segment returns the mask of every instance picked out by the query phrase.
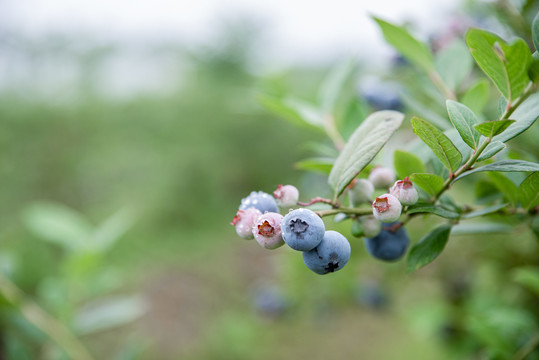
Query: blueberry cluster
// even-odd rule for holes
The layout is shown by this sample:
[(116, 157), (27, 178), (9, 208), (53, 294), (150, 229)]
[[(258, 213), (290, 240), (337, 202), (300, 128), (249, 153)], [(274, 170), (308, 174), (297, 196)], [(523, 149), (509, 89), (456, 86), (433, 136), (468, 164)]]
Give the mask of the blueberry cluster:
[(409, 178), (396, 181), (396, 175), (392, 169), (378, 166), (371, 170), (368, 179), (360, 179), (353, 182), (348, 191), (351, 205), (358, 206), (362, 203), (371, 202), (375, 189), (389, 188), (389, 192), (376, 197), (372, 203), (373, 215), (366, 215), (357, 217), (352, 226), (352, 234), (358, 237), (365, 236), (364, 242), (368, 252), (375, 258), (386, 261), (396, 261), (404, 255), (409, 245), (410, 241), (405, 228), (397, 221), (400, 217), (403, 207), (415, 204), (418, 200), (418, 193)]
[[(239, 236), (246, 239), (255, 239), (259, 245), (267, 249), (276, 249), (285, 244), (294, 250), (302, 252), (305, 265), (317, 274), (325, 274), (342, 269), (348, 263), (351, 253), (350, 243), (343, 235), (335, 231), (327, 230), (321, 216), (326, 215), (322, 212), (317, 213), (306, 208), (292, 209), (298, 205), (309, 205), (313, 202), (305, 204), (298, 203), (299, 195), (298, 189), (291, 185), (279, 185), (272, 196), (261, 191), (251, 193), (242, 200), (238, 211), (232, 222)], [(353, 211), (348, 214), (339, 214), (344, 218), (353, 217), (352, 234), (358, 237), (364, 236), (366, 249), (375, 258), (386, 261), (396, 261), (404, 255), (409, 245), (410, 240), (403, 225), (397, 222), (404, 206), (416, 204), (419, 196), (411, 181), (407, 178), (396, 181), (394, 171), (388, 168), (376, 167), (370, 173), (368, 179), (355, 179), (347, 190), (352, 208), (357, 208), (363, 204), (372, 202), (372, 215), (359, 215)], [(372, 201), (375, 189), (390, 188), (388, 193), (380, 195)], [(316, 198), (314, 202), (326, 202), (336, 208), (341, 206), (327, 199)], [(289, 208), (289, 212), (284, 216), (280, 214), (280, 208)]]
[(298, 191), (293, 185), (279, 186), (272, 197), (265, 192), (253, 192), (241, 201), (240, 207), (232, 222), (239, 236), (246, 239), (254, 239), (263, 247), (267, 249), (275, 249), (285, 244), (295, 250), (303, 252), (303, 259), (306, 266), (317, 274), (326, 274), (342, 269), (349, 260), (351, 253), (351, 248), (347, 239), (341, 234), (335, 231), (326, 231), (324, 222), (316, 213), (311, 210), (303, 208), (291, 210), (283, 217), (279, 212), (279, 205), (289, 207), (297, 204), (299, 195)]

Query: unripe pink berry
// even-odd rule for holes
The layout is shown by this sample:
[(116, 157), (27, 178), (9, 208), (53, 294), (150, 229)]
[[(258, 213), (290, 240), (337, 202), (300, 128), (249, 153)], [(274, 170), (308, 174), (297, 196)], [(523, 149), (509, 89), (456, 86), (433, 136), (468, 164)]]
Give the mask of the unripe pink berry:
[(299, 198), (299, 191), (295, 186), (291, 185), (278, 185), (277, 189), (273, 193), (275, 199), (277, 203), (280, 207), (291, 207), (296, 206)]
[(366, 202), (371, 203), (374, 192), (374, 185), (369, 181), (365, 179), (358, 179), (354, 181), (354, 182), (349, 192), (349, 198), (352, 206), (357, 206), (361, 204)]
[(263, 247), (267, 249), (275, 249), (283, 245), (284, 243), (282, 236), (280, 224), (283, 216), (277, 213), (267, 212), (257, 218), (252, 229), (252, 233), (256, 241)]
[(402, 206), (398, 199), (394, 196), (390, 194), (383, 194), (375, 199), (372, 204), (373, 208), (373, 213), (374, 217), (380, 221), (385, 223), (389, 223), (398, 220), (401, 214)]
[(258, 217), (262, 215), (258, 209), (254, 208), (249, 208), (245, 210), (238, 210), (231, 224), (235, 226), (237, 234), (242, 238), (247, 239), (253, 239), (254, 237), (252, 230), (254, 224)]
[(367, 215), (365, 216), (361, 216), (359, 219), (360, 224), (363, 230), (364, 235), (368, 238), (372, 238), (376, 236), (380, 233), (382, 229), (382, 225), (380, 221), (376, 219), (376, 217), (372, 215)]
[(410, 181), (408, 177), (404, 177), (406, 178), (403, 180), (396, 181), (394, 185), (390, 188), (390, 194), (396, 197), (400, 201), (402, 205), (414, 205), (418, 200), (418, 192), (414, 187), (412, 182)]
[(388, 188), (392, 185), (396, 178), (396, 174), (392, 169), (380, 166), (378, 166), (371, 170), (368, 178), (371, 183), (377, 188)]

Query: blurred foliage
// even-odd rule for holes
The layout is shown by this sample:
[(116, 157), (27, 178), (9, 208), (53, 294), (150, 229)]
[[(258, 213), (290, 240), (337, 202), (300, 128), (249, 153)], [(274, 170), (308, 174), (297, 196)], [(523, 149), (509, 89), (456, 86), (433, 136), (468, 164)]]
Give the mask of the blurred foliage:
[[(405, 263), (380, 264), (371, 259), (345, 223), (332, 225), (352, 241), (352, 258), (346, 270), (325, 278), (308, 273), (299, 258), (289, 250), (271, 254), (237, 240), (229, 224), (241, 198), (253, 189), (271, 192), (279, 183), (298, 183), (304, 197), (330, 193), (324, 176), (294, 170), (295, 165), (309, 156), (310, 161), (296, 166), (327, 172), (327, 160), (337, 156), (316, 126), (296, 127), (269, 114), (260, 104), (277, 107), (293, 118), (297, 112), (317, 116), (306, 104), (315, 102), (335, 108), (336, 122), (345, 140), (370, 112), (389, 103), (447, 125), (444, 101), (423, 75), (407, 63), (397, 62), (388, 74), (374, 75), (374, 83), (397, 90), (396, 98), (380, 99), (369, 93), (373, 77), (361, 63), (357, 68), (348, 59), (323, 83), (327, 69), (292, 69), (260, 78), (250, 72), (249, 53), (258, 45), (256, 25), (228, 23), (217, 46), (195, 51), (172, 45), (160, 50), (183, 70), (170, 76), (173, 91), (162, 93), (142, 92), (124, 99), (107, 96), (97, 78), (110, 56), (121, 50), (111, 45), (81, 46), (80, 40), (59, 38), (37, 44), (10, 34), (2, 34), (0, 54), (25, 60), (26, 82), (5, 88), (0, 95), (0, 199), (0, 267), (2, 274), (26, 295), (11, 297), (2, 290), (0, 356), (12, 359), (65, 359), (66, 353), (29, 319), (21, 303), (35, 304), (68, 327), (97, 359), (294, 359), (302, 357), (319, 360), (329, 357), (387, 359), (402, 357), (417, 359), (506, 359), (533, 342), (538, 330), (538, 244), (532, 232), (521, 226), (510, 234), (462, 235), (449, 242), (443, 257), (420, 273), (405, 276)], [(466, 8), (489, 23), (513, 32), (531, 42), (529, 27), (538, 3), (499, 1), (494, 5), (471, 1)], [(66, 58), (78, 67), (76, 86), (55, 92), (38, 82), (44, 59)], [(463, 93), (457, 82), (454, 91), (487, 120), (497, 113), (495, 93), (483, 83), (476, 68)], [(538, 160), (537, 125), (509, 145), (508, 157)], [(408, 125), (400, 135), (402, 148), (423, 159)], [(453, 188), (455, 199), (473, 198), (475, 190), (464, 180)], [(322, 83), (327, 90), (338, 82), (344, 89), (336, 99), (315, 91)], [(420, 224), (410, 226), (411, 239), (419, 240), (423, 230)], [(488, 186), (479, 186), (482, 198), (496, 196)], [(441, 44), (448, 34), (437, 34), (431, 47)], [(462, 44), (458, 41), (449, 46), (457, 54)], [(521, 18), (505, 10), (516, 6)], [(380, 154), (379, 162), (389, 162), (387, 153)], [(428, 165), (433, 169), (441, 167), (434, 159)], [(539, 359), (537, 350), (526, 359)], [(502, 226), (507, 220), (495, 218)]]

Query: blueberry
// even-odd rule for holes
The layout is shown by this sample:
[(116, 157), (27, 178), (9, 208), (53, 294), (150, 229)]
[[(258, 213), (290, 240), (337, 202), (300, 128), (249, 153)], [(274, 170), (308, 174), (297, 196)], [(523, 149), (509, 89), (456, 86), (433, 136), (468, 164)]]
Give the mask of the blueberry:
[(349, 197), (352, 207), (358, 206), (366, 202), (371, 202), (374, 191), (374, 186), (369, 180), (363, 179), (357, 179), (351, 189), (349, 189)]
[(392, 185), (396, 178), (396, 174), (392, 169), (380, 166), (377, 166), (371, 170), (368, 177), (369, 181), (373, 184), (375, 188), (386, 188), (386, 189)]
[(257, 209), (263, 214), (266, 212), (273, 212), (278, 213), (279, 209), (277, 204), (274, 198), (270, 195), (261, 191), (257, 192), (253, 191), (247, 197), (242, 199), (240, 204), (239, 210), (245, 210), (252, 207)]
[(294, 250), (303, 251), (307, 251), (311, 250), (321, 243), (324, 236), (325, 228), (324, 222), (322, 220), (316, 213), (308, 209), (297, 209), (289, 212), (282, 220), (281, 225), (282, 236), (285, 243)]
[(382, 288), (376, 284), (364, 284), (359, 290), (357, 294), (357, 300), (363, 305), (369, 308), (376, 310), (381, 310), (388, 305), (388, 297)]
[(235, 226), (237, 234), (241, 237), (245, 239), (253, 239), (254, 237), (252, 232), (252, 228), (255, 222), (262, 214), (258, 209), (254, 208), (250, 208), (245, 210), (238, 210), (231, 224)]
[(387, 223), (393, 222), (399, 219), (402, 211), (402, 206), (398, 199), (394, 196), (390, 194), (383, 194), (375, 199), (372, 204), (373, 210), (373, 214), (376, 219), (382, 222)]
[(410, 181), (408, 177), (404, 177), (406, 178), (403, 180), (396, 181), (394, 185), (390, 189), (390, 194), (394, 196), (399, 200), (402, 205), (414, 205), (418, 200), (418, 192), (414, 187), (412, 182)]
[(351, 228), (351, 232), (353, 236), (357, 237), (361, 237), (364, 236), (364, 232), (363, 228), (358, 220), (354, 221), (353, 222)]
[(362, 227), (364, 236), (369, 237), (373, 237), (377, 236), (380, 232), (382, 228), (382, 226), (381, 222), (376, 219), (373, 215), (364, 215), (359, 218), (358, 221), (361, 226)]
[(289, 302), (285, 296), (280, 288), (273, 286), (262, 286), (256, 289), (253, 295), (253, 304), (255, 308), (260, 314), (268, 317), (273, 318), (284, 315), (286, 311), (290, 306)]
[(409, 245), (410, 240), (404, 227), (400, 226), (396, 231), (392, 232), (391, 225), (396, 225), (398, 223), (392, 223), (389, 227), (385, 227), (378, 235), (372, 238), (365, 238), (364, 241), (368, 252), (375, 258), (386, 261), (396, 261), (404, 255)]
[(295, 186), (291, 185), (278, 185), (277, 189), (273, 193), (275, 199), (278, 205), (284, 208), (288, 208), (296, 206), (299, 198), (299, 191)]
[(360, 94), (370, 106), (377, 110), (401, 110), (403, 105), (399, 95), (397, 86), (390, 83), (383, 83), (372, 79), (368, 79), (362, 83), (360, 89)]
[(306, 266), (314, 272), (321, 275), (337, 271), (343, 268), (349, 260), (351, 253), (351, 248), (347, 239), (341, 234), (335, 231), (326, 231), (320, 244), (310, 251), (303, 252), (303, 259)]
[(254, 223), (252, 227), (252, 233), (256, 241), (263, 247), (267, 249), (275, 249), (285, 244), (284, 243), (282, 236), (280, 224), (283, 218), (283, 216), (277, 213), (271, 212), (266, 212), (266, 213), (258, 217)]

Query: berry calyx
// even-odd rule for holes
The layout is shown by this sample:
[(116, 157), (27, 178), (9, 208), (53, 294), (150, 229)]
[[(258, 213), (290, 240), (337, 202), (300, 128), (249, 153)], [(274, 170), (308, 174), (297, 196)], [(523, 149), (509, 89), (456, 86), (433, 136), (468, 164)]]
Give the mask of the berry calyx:
[(275, 227), (270, 224), (266, 219), (263, 223), (258, 225), (258, 234), (262, 235), (266, 237), (270, 237), (274, 235), (275, 233)]
[(267, 249), (276, 249), (284, 244), (281, 231), (281, 223), (283, 216), (277, 213), (268, 212), (258, 217), (252, 228), (252, 233), (256, 241), (263, 247)]
[(402, 205), (396, 197), (390, 194), (383, 194), (375, 199), (372, 204), (374, 217), (378, 220), (385, 223), (396, 221), (400, 217), (402, 209)]

